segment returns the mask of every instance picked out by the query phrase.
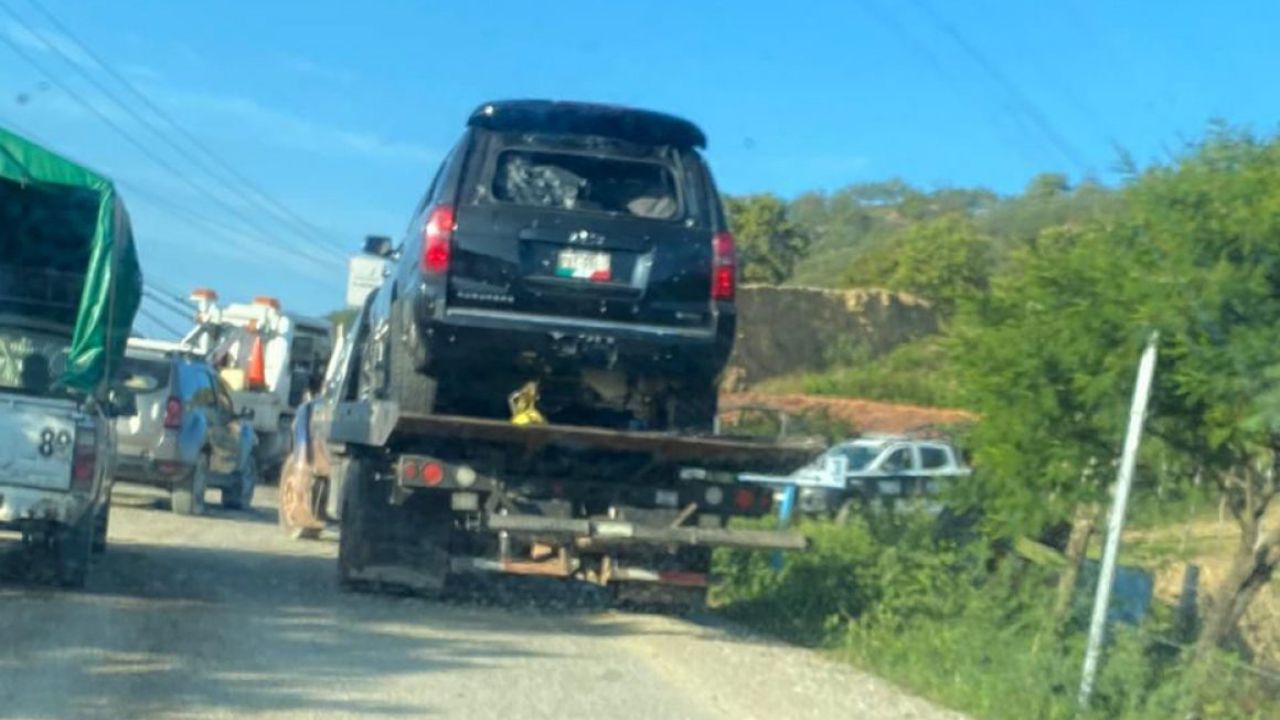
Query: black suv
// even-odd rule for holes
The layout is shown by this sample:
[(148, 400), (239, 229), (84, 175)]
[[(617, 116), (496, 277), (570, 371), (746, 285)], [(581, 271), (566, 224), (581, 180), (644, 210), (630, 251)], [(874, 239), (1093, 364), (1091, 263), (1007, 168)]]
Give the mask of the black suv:
[(539, 407), (551, 422), (642, 429), (709, 430), (715, 415), (717, 383), (734, 341), (735, 246), (710, 171), (698, 151), (706, 142), (703, 132), (689, 121), (656, 112), (593, 104), (545, 101), (508, 101), (483, 104), (471, 115), (462, 138), (445, 159), (415, 213), (381, 288), (370, 300), (370, 344), (362, 355), (362, 388), (365, 395), (399, 400), (402, 410), (505, 417), (508, 394), (532, 379), (539, 383)]

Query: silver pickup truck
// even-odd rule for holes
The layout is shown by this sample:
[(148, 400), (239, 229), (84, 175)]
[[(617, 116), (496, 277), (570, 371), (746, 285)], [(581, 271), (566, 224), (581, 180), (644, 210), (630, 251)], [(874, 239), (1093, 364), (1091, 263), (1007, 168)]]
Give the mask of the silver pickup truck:
[(109, 490), (114, 442), (107, 404), (61, 390), (52, 382), (69, 340), (69, 332), (49, 328), (17, 327), (11, 318), (0, 317), (0, 412), (0, 530), (20, 533), (25, 550), (52, 564), (57, 580), (65, 586), (82, 586), (86, 580), (91, 552), (105, 550), (109, 507)]
[(18, 534), (30, 570), (52, 569), (61, 585), (84, 586), (93, 549), (105, 549), (114, 448), (113, 417), (137, 412), (126, 390), (117, 388), (125, 344), (142, 295), (142, 278), (128, 215), (110, 180), (0, 127), (0, 311), (0, 535)]

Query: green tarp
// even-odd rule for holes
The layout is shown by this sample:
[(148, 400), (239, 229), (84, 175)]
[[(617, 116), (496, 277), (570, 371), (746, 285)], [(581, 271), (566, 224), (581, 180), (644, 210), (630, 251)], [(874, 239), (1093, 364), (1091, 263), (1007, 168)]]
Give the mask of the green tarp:
[[(0, 275), (0, 282), (17, 287), (41, 271), (51, 277), (74, 279), (74, 287), (79, 287), (79, 300), (67, 304), (73, 330), (62, 382), (73, 390), (94, 394), (121, 364), (125, 347), (141, 299), (143, 283), (127, 211), (110, 180), (0, 127), (0, 266), (7, 266), (9, 275)], [(42, 307), (57, 309), (57, 287), (50, 281), (49, 296), (33, 311), (38, 317)]]

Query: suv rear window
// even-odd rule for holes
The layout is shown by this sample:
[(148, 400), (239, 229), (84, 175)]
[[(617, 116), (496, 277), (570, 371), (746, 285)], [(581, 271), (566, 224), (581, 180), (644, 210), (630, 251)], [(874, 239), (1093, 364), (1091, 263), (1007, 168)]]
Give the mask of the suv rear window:
[(505, 150), (498, 155), (492, 182), (492, 194), (497, 200), (525, 206), (624, 214), (636, 217), (667, 220), (676, 218), (680, 209), (680, 199), (674, 175), (670, 168), (660, 163), (582, 154), (527, 150)]
[(171, 374), (171, 362), (166, 359), (150, 359), (131, 357), (126, 357), (123, 363), (121, 373), (123, 377), (125, 387), (136, 393), (148, 393), (168, 388)]

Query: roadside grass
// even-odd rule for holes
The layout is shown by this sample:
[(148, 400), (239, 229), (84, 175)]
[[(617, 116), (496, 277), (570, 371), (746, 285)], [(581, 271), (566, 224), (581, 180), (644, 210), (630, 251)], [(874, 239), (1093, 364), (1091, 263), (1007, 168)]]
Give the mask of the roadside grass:
[(1075, 705), (1083, 654), (1083, 618), (1074, 618), (1058, 629), (1050, 616), (1056, 578), (1052, 571), (1026, 561), (1004, 547), (966, 540), (924, 516), (857, 517), (842, 527), (828, 522), (803, 523), (800, 528), (814, 541), (810, 552), (788, 555), (776, 573), (766, 555), (725, 550), (716, 554), (716, 570), (721, 580), (712, 595), (719, 612), (754, 629), (824, 651), (942, 704), (981, 718), (1020, 720), (1028, 718), (1183, 718), (1198, 706), (1201, 718), (1238, 720), (1280, 717), (1280, 688), (1239, 669), (1240, 659), (1225, 655), (1206, 669), (1192, 668), (1184, 651), (1162, 640), (1176, 635), (1168, 607), (1158, 606), (1139, 627), (1118, 625), (1113, 629), (1090, 713), (1080, 716)]

